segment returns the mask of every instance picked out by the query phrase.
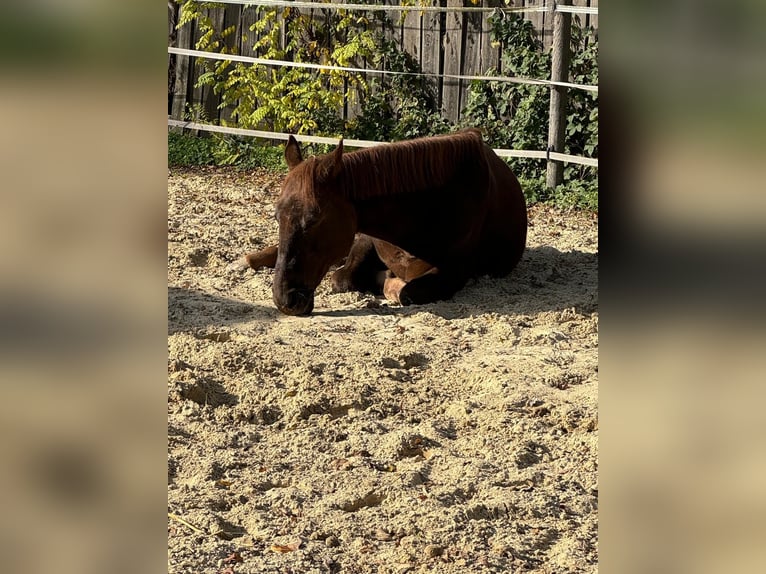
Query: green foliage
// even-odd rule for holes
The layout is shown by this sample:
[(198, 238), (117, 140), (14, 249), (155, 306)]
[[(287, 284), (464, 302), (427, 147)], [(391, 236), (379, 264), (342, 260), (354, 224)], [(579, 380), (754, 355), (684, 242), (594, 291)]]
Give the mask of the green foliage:
[(545, 175), (530, 179), (522, 177), (518, 178), (528, 204), (547, 202), (551, 203), (563, 209), (579, 209), (594, 211), (598, 211), (598, 188), (597, 181), (581, 181), (573, 180), (565, 183), (553, 189), (548, 188), (545, 179)]
[(242, 169), (266, 168), (272, 171), (285, 172), (287, 168), (284, 159), (283, 146), (268, 146), (252, 138), (248, 138), (232, 136), (221, 136), (215, 135), (215, 145), (211, 151), (216, 165), (221, 166), (232, 166)]
[[(361, 114), (349, 123), (348, 130), (354, 138), (393, 141), (449, 132), (452, 127), (440, 114), (436, 90), (431, 80), (423, 76), (399, 74), (371, 80), (367, 95), (363, 98)], [(398, 72), (421, 72), (420, 67), (410, 54), (402, 50), (393, 42), (380, 38), (373, 62), (375, 68)]]
[[(598, 157), (598, 93), (581, 90), (568, 90), (566, 140), (565, 153), (590, 157)], [(598, 85), (598, 41), (593, 33), (579, 26), (579, 17), (575, 16), (572, 27), (572, 58), (570, 64), (571, 81), (575, 83), (590, 85)], [(585, 183), (597, 186), (597, 169), (577, 164), (565, 164), (563, 181), (572, 184)]]
[[(549, 94), (548, 87), (504, 82), (477, 82), (472, 84), (467, 105), (462, 114), (462, 124), (481, 128), (493, 147), (540, 150), (547, 148), (548, 128)], [(516, 14), (502, 15), (493, 15), (489, 20), (492, 30), (493, 41), (502, 43), (501, 69), (498, 74), (531, 78), (548, 78), (550, 71), (550, 55), (544, 52), (530, 21)], [(536, 178), (543, 163), (538, 160), (526, 159), (516, 159), (512, 167), (519, 177), (532, 180)]]
[[(399, 140), (449, 131), (452, 127), (439, 113), (437, 94), (432, 81), (422, 77), (405, 75), (372, 79), (369, 85), (361, 75), (339, 70), (321, 70), (202, 60), (203, 71), (198, 78), (197, 86), (209, 86), (222, 97), (220, 106), (232, 109), (232, 120), (238, 127), (256, 129), (387, 140)], [(261, 58), (347, 67), (371, 66), (399, 72), (419, 72), (420, 68), (413, 58), (370, 26), (369, 18), (376, 18), (379, 25), (391, 25), (386, 14), (339, 10), (327, 11), (322, 18), (288, 8), (278, 9), (255, 8), (258, 12), (258, 19), (243, 35), (242, 40), (249, 45), (256, 56)], [(179, 26), (195, 23), (199, 31), (198, 49), (233, 54), (226, 41), (234, 30), (217, 31), (204, 9), (212, 4), (190, 1), (185, 3)], [(349, 123), (343, 120), (343, 108), (346, 102), (354, 102), (356, 97), (362, 111)], [(280, 19), (284, 21), (287, 45), (281, 46)]]
[[(197, 86), (209, 85), (221, 98), (221, 107), (231, 107), (233, 121), (241, 128), (339, 135), (344, 132), (343, 110), (344, 102), (353, 99), (357, 88), (364, 91), (366, 84), (361, 75), (339, 70), (314, 70), (302, 68), (203, 60), (204, 71), (199, 77)], [(333, 10), (327, 18), (316, 18), (288, 7), (281, 9), (252, 8), (258, 11), (258, 20), (243, 34), (242, 41), (250, 45), (257, 58), (349, 67), (358, 67), (364, 58), (371, 58), (375, 49), (375, 40), (372, 31), (365, 29), (366, 19), (364, 13)], [(184, 15), (179, 25), (196, 22), (200, 35), (196, 45), (198, 49), (228, 54), (235, 52), (227, 43), (227, 38), (235, 31), (231, 28), (218, 32), (203, 9), (207, 4), (188, 1), (184, 6)], [(281, 30), (278, 16), (282, 17), (286, 31), (287, 45), (281, 45)]]
[[(482, 128), (487, 140), (495, 147), (519, 149), (543, 150), (547, 148), (549, 106), (550, 96), (548, 87), (500, 82), (477, 82), (472, 83), (467, 106), (463, 111), (461, 124)], [(528, 202), (551, 201), (563, 207), (597, 208), (597, 169), (577, 164), (565, 164), (563, 185), (553, 190), (546, 188), (544, 180), (545, 161), (517, 158), (508, 162), (523, 184)], [(501, 68), (496, 74), (533, 78), (550, 78), (550, 54), (543, 51), (530, 22), (515, 14), (494, 15), (490, 19), (493, 40), (502, 44)], [(596, 93), (572, 89), (568, 93), (566, 140), (565, 153), (598, 158), (598, 101)], [(571, 82), (594, 85), (598, 83), (598, 42), (592, 30), (583, 30), (576, 15), (572, 24), (570, 75)]]
[(597, 180), (593, 181), (585, 181), (571, 180), (553, 189), (548, 199), (558, 207), (566, 209), (575, 208), (593, 211), (598, 211), (598, 187)]
[(213, 152), (213, 140), (210, 138), (198, 138), (184, 135), (177, 132), (168, 132), (168, 162), (169, 166), (192, 166), (209, 165), (214, 163)]
[(197, 137), (177, 132), (168, 132), (168, 165), (176, 167), (185, 167), (211, 165), (235, 167), (239, 169), (252, 169), (260, 167), (279, 172), (284, 172), (288, 169), (283, 158), (283, 146), (268, 146), (251, 138), (244, 138), (215, 134), (211, 137)]

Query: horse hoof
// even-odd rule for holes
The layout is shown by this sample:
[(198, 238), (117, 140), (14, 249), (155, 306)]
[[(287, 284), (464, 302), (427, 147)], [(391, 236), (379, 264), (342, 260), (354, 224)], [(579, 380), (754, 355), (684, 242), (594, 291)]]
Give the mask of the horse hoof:
[(250, 267), (250, 266), (246, 258), (243, 257), (231, 263), (226, 267), (226, 271), (231, 272), (240, 272), (244, 271)]
[(343, 293), (348, 292), (352, 290), (352, 286), (350, 280), (346, 279), (347, 278), (340, 279), (334, 276), (331, 280), (331, 293)]

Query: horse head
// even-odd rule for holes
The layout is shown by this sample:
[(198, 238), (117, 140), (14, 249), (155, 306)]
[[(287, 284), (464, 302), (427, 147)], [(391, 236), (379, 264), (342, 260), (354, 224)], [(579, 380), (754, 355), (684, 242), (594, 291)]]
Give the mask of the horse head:
[(357, 224), (355, 211), (350, 201), (340, 191), (340, 177), (343, 167), (343, 143), (341, 139), (335, 150), (329, 154), (304, 159), (297, 141), (291, 135), (284, 152), (289, 171), (283, 183), (281, 193), (276, 205), (276, 217), (279, 224), (279, 244), (273, 286), (273, 297), (278, 310), (289, 315), (309, 315), (313, 309), (315, 290), (331, 266), (346, 256), (353, 242)]

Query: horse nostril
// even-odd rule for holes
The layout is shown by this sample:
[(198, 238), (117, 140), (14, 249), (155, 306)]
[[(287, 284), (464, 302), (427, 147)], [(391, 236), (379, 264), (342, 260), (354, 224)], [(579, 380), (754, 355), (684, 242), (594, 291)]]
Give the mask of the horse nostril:
[(305, 302), (307, 298), (305, 294), (301, 291), (293, 289), (287, 293), (287, 307), (293, 309), (302, 306)]
[(310, 314), (313, 309), (313, 291), (302, 289), (290, 289), (285, 294), (284, 300), (285, 304), (284, 308), (280, 308), (287, 314)]

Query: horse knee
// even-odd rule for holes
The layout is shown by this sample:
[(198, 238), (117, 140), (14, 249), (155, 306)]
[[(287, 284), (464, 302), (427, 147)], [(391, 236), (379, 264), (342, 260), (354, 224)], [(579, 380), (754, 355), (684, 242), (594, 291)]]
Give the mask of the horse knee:
[(354, 286), (352, 280), (350, 271), (342, 267), (341, 267), (332, 274), (331, 279), (331, 292), (335, 293), (339, 293), (352, 291)]

